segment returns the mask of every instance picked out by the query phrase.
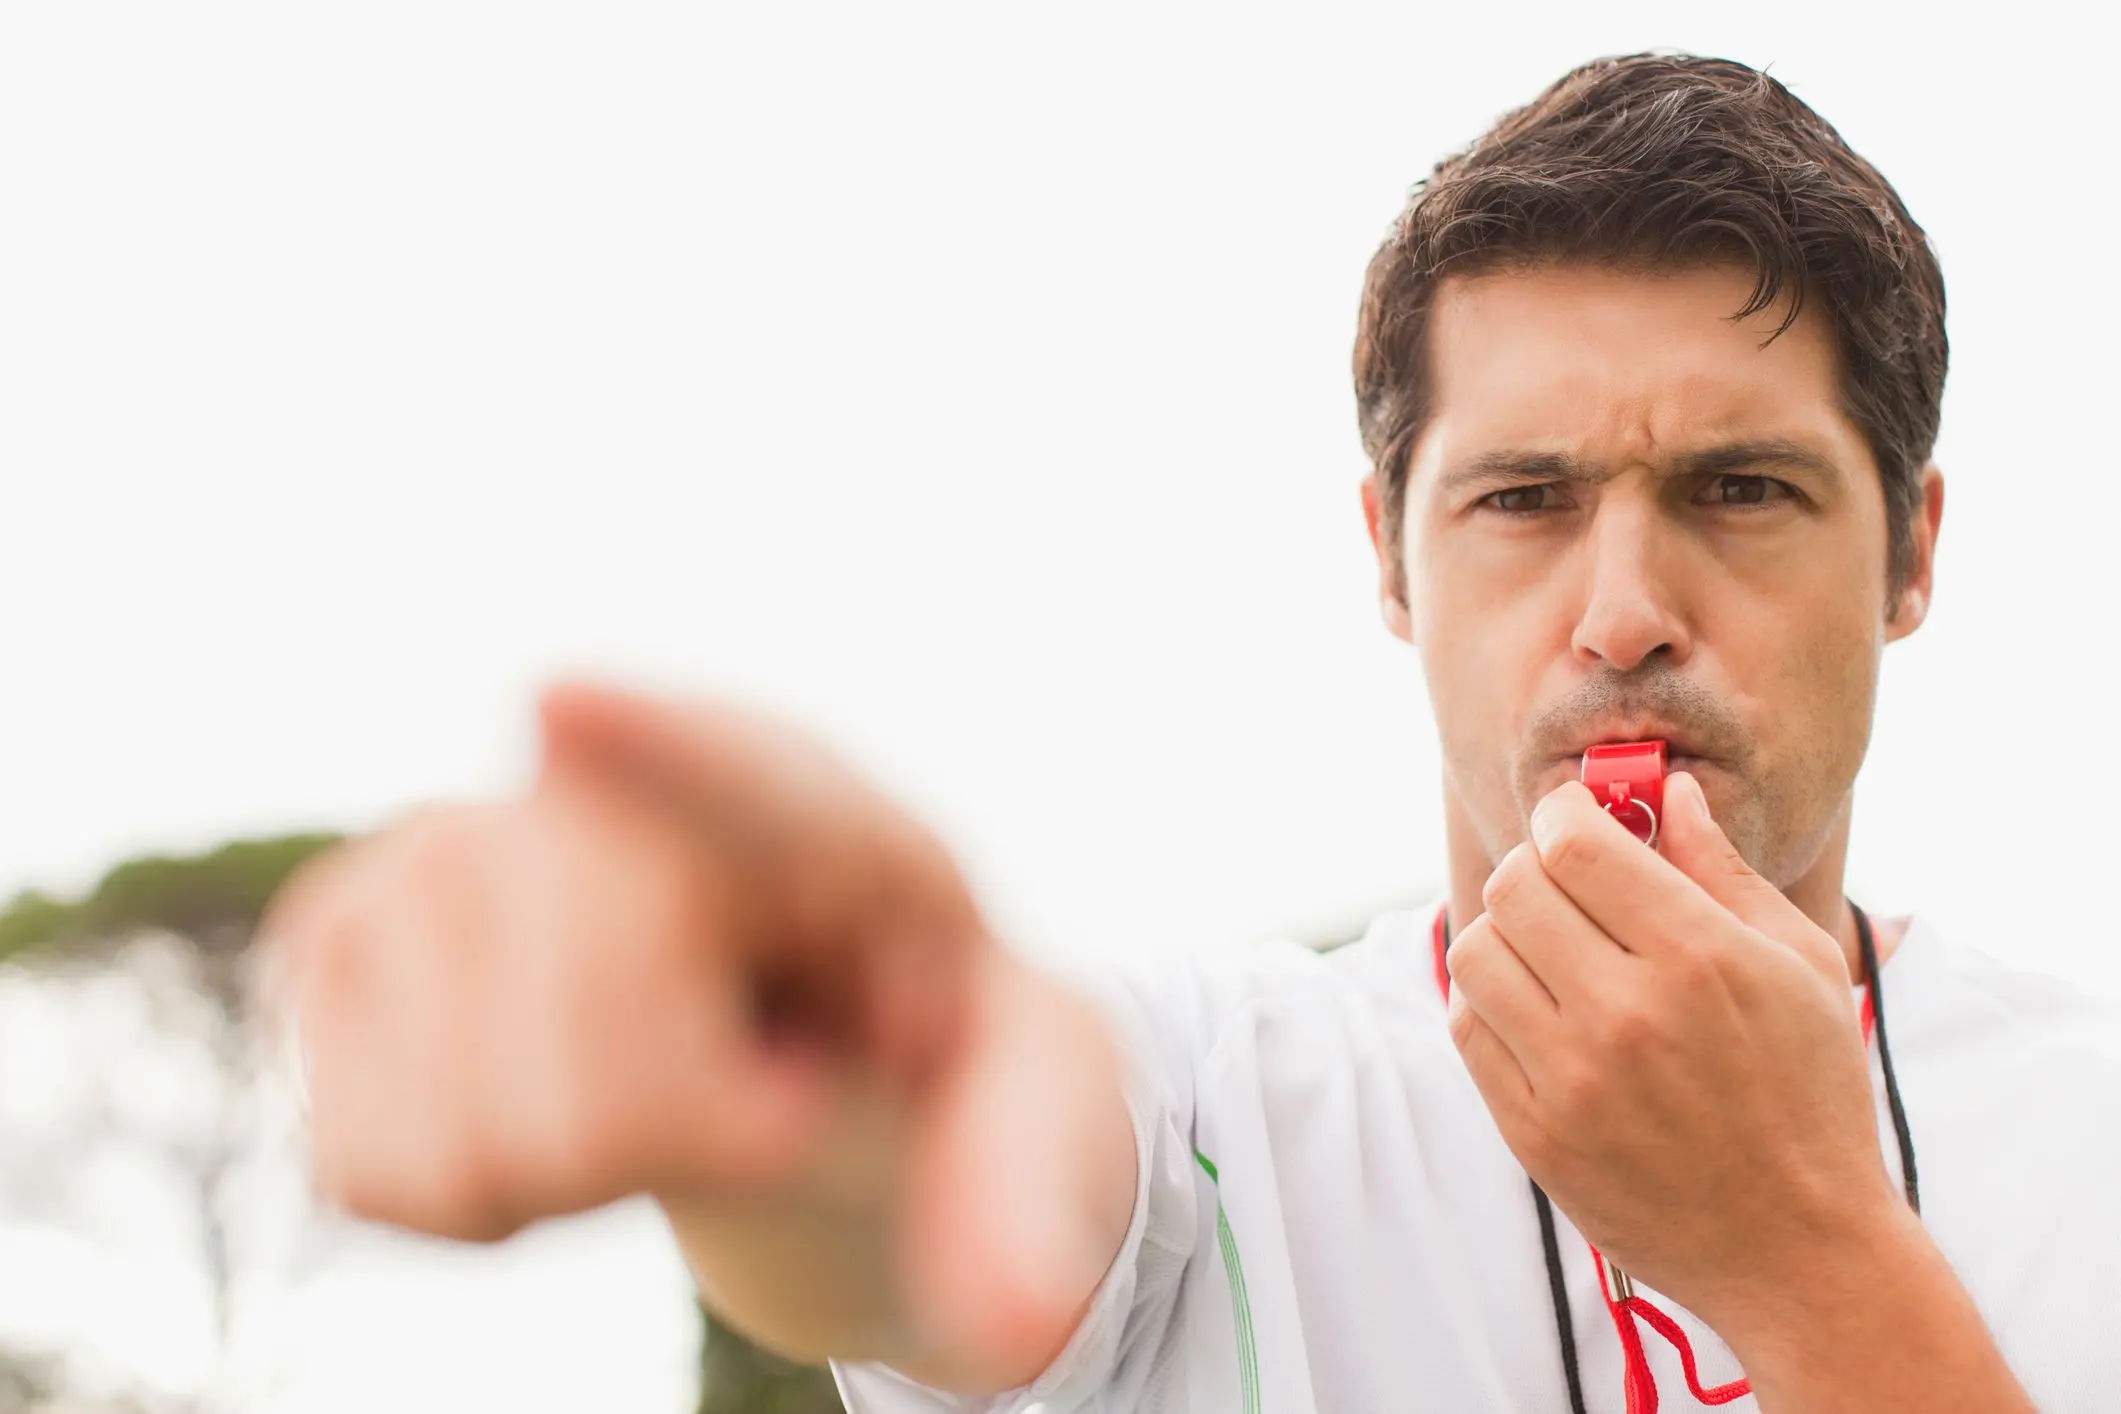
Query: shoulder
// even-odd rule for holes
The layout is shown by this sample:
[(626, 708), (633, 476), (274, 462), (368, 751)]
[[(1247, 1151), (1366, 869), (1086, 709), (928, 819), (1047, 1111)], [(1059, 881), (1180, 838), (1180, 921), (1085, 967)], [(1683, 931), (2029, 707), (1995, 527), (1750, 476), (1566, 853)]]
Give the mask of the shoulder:
[(1438, 1025), (1443, 1006), (1436, 990), (1430, 935), (1434, 904), (1377, 913), (1356, 936), (1317, 945), (1290, 938), (1129, 959), (1078, 980), (1114, 1021), (1127, 1048), (1190, 1097), (1194, 1080), (1218, 1054), (1236, 1046), (1253, 1053), (1326, 1064), (1387, 1024)]
[(1204, 1051), (1233, 1023), (1262, 1008), (1301, 1010), (1369, 998), (1413, 984), (1435, 990), (1429, 934), (1432, 906), (1378, 912), (1355, 936), (1318, 943), (1284, 937), (1246, 944), (1186, 950), (1151, 959), (1129, 960), (1089, 984), (1098, 995), (1154, 1014), (1160, 1024), (1179, 1027)]
[(1934, 1170), (1940, 1183), (1958, 1166), (1969, 1174), (2017, 1172), (2033, 1192), (2050, 1190), (2066, 1174), (2121, 1180), (2121, 1128), (2093, 1118), (2121, 1113), (2121, 1003), (2047, 974), (2014, 965), (1942, 934), (1918, 916), (1899, 952), (1881, 974), (1890, 1040), (1918, 1146), (1955, 1156), (1924, 1171), (1926, 1191)]

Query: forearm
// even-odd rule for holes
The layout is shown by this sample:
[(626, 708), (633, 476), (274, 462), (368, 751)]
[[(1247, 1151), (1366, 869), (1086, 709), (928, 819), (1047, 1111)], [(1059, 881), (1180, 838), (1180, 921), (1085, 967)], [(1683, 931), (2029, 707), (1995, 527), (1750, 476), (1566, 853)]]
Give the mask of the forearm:
[(849, 1106), (858, 1112), (830, 1145), (830, 1177), (799, 1192), (781, 1191), (741, 1195), (658, 1195), (660, 1205), (703, 1300), (714, 1315), (751, 1340), (790, 1359), (819, 1364), (827, 1358), (870, 1359), (901, 1352), (907, 1344), (893, 1287), (889, 1233), (903, 1141), (891, 1116), (879, 1103), (856, 1101)]
[(1807, 1268), (1761, 1283), (1745, 1311), (1718, 1325), (1748, 1373), (1759, 1407), (1768, 1414), (2022, 1414), (2033, 1414), (2033, 1406), (2008, 1367), (1967, 1292), (1912, 1213), (1900, 1207), (1872, 1222)]

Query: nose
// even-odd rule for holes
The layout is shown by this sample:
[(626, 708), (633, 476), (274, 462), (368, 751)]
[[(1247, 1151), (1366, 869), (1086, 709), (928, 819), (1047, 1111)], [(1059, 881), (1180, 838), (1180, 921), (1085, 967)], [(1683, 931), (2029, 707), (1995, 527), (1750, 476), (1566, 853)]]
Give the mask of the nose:
[(1572, 638), (1572, 649), (1581, 662), (1604, 665), (1617, 672), (1630, 672), (1661, 653), (1670, 667), (1684, 663), (1691, 654), (1691, 636), (1673, 584), (1672, 546), (1652, 506), (1617, 497), (1601, 502), (1578, 548), (1583, 557), (1583, 599)]

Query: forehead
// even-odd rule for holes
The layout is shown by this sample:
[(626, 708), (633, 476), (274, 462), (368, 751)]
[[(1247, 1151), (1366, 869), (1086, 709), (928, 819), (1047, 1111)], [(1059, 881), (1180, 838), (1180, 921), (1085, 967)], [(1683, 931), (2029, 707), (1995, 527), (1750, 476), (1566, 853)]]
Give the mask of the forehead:
[(1781, 307), (1733, 321), (1753, 289), (1751, 272), (1726, 266), (1649, 272), (1588, 266), (1550, 264), (1447, 279), (1438, 290), (1429, 331), (1433, 402), (1414, 468), (1501, 448), (1560, 452), (1606, 461), (1651, 461), (1733, 439), (1772, 437), (1799, 442), (1836, 461), (1867, 457), (1867, 449), (1842, 409), (1830, 326), (1813, 303), (1783, 335), (1768, 342), (1785, 310)]

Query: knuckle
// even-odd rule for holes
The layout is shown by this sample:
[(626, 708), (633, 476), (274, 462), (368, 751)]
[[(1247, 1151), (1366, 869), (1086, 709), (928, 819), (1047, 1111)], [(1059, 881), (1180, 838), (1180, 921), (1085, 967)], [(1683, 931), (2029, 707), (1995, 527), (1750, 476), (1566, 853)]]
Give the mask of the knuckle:
[(1490, 875), (1483, 887), (1482, 894), (1484, 906), (1489, 913), (1504, 911), (1519, 896), (1526, 882), (1525, 872), (1527, 851), (1520, 847), (1510, 852)]
[(1567, 1152), (1567, 1148), (1549, 1120), (1540, 1114), (1528, 1114), (1517, 1128), (1513, 1141), (1513, 1147), (1523, 1167), (1536, 1174), (1552, 1172)]
[(1630, 1057), (1641, 1055), (1654, 1047), (1660, 1032), (1659, 1020), (1651, 1007), (1636, 999), (1627, 999), (1610, 1004), (1601, 1014), (1598, 1025), (1597, 1044), (1606, 1053)]
[(1462, 1006), (1451, 1009), (1448, 1019), (1448, 1032), (1454, 1044), (1461, 1052), (1465, 1052), (1472, 1044), (1481, 1024), (1476, 1012), (1469, 1006)]
[(1455, 984), (1482, 976), (1492, 960), (1494, 936), (1493, 928), (1484, 915), (1453, 941), (1446, 955), (1447, 969)]
[(1594, 1107), (1599, 1097), (1600, 1077), (1596, 1067), (1582, 1062), (1565, 1062), (1554, 1065), (1537, 1086), (1541, 1109), (1548, 1118), (1548, 1125), (1558, 1128), (1566, 1126), (1573, 1118)]
[(1707, 867), (1722, 879), (1743, 882), (1751, 881), (1756, 877), (1755, 872), (1735, 847), (1727, 842), (1715, 847)]
[(1696, 940), (1681, 938), (1674, 941), (1662, 961), (1663, 969), (1682, 1001), (1697, 1000), (1721, 984), (1721, 972), (1715, 952)]
[(1544, 862), (1548, 868), (1560, 872), (1578, 872), (1590, 866), (1597, 857), (1599, 843), (1579, 820), (1566, 817), (1557, 827), (1543, 851)]
[(1800, 957), (1825, 978), (1837, 983), (1848, 974), (1848, 962), (1839, 944), (1821, 930), (1810, 928), (1800, 932), (1797, 948)]

